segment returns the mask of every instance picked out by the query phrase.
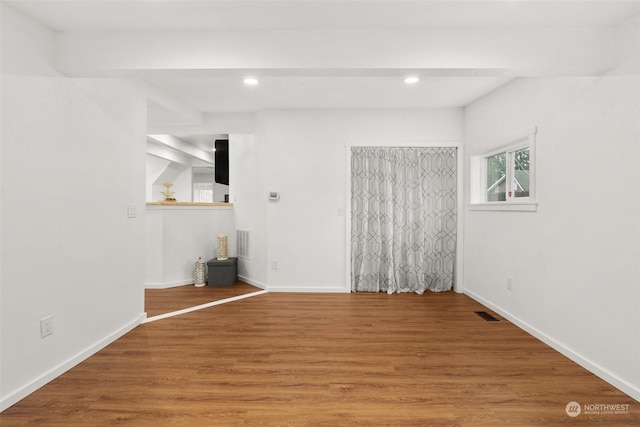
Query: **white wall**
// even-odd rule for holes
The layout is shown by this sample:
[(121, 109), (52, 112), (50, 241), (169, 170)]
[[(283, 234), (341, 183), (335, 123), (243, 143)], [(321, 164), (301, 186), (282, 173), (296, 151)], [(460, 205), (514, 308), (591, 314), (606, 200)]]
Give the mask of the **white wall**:
[(230, 186), (224, 184), (214, 183), (214, 195), (213, 202), (224, 202), (225, 200), (225, 195), (229, 195), (230, 193)]
[(640, 15), (636, 15), (622, 23), (616, 27), (615, 48), (617, 60), (617, 64), (615, 68), (612, 72), (616, 74), (633, 74), (637, 75), (640, 74), (640, 49), (638, 46), (640, 39)]
[(200, 256), (204, 262), (218, 256), (217, 243), (218, 234), (223, 233), (228, 236), (228, 255), (235, 258), (237, 252), (234, 214), (232, 207), (220, 206), (164, 206), (152, 205), (147, 207), (146, 226), (146, 261), (145, 288), (166, 288), (194, 283), (194, 274), (195, 262)]
[[(640, 80), (638, 76), (609, 75), (601, 77), (580, 77), (519, 79), (466, 108), (466, 149), (469, 156), (481, 154), (511, 135), (534, 126), (538, 126), (536, 159), (538, 211), (534, 213), (467, 211), (465, 228), (465, 264), (466, 292), (507, 316), (526, 329), (634, 397), (640, 399), (640, 270), (640, 195), (634, 183), (640, 182)], [(513, 291), (506, 290), (506, 276), (513, 277)]]
[[(231, 177), (238, 228), (251, 227), (252, 238), (258, 246), (255, 251), (266, 250), (266, 256), (257, 256), (245, 263), (244, 272), (259, 282), (267, 281), (269, 291), (347, 291), (345, 251), (346, 216), (337, 213), (345, 208), (346, 172), (345, 143), (364, 144), (383, 141), (388, 143), (438, 141), (462, 141), (462, 109), (448, 109), (436, 110), (424, 109), (420, 110), (390, 110), (270, 111), (257, 114), (255, 140), (243, 142), (242, 153), (253, 150), (253, 155), (241, 154), (235, 141), (230, 142), (231, 162), (238, 162), (241, 157), (251, 160), (230, 168), (245, 171), (250, 177), (237, 187), (236, 176)], [(278, 191), (281, 196), (279, 202), (269, 202), (267, 198), (268, 191)], [(279, 270), (271, 269), (271, 260), (279, 260)]]
[[(30, 21), (2, 4), (2, 93), (1, 140), (1, 322), (0, 409), (6, 408), (137, 325), (143, 319), (145, 156), (146, 101), (132, 84), (114, 79), (71, 79), (60, 76), (49, 66), (52, 32)], [(40, 336), (40, 319), (54, 315), (54, 333), (43, 340)], [(136, 205), (138, 218), (127, 218), (128, 204)]]
[(235, 220), (237, 229), (250, 231), (249, 258), (238, 258), (238, 273), (240, 278), (246, 282), (265, 289), (267, 285), (267, 205), (266, 184), (263, 177), (264, 169), (261, 147), (256, 141), (253, 135), (245, 134), (230, 134), (229, 139), (229, 162), (230, 200), (234, 205)]
[[(170, 190), (174, 192), (173, 196), (177, 201), (192, 202), (192, 172), (191, 167), (188, 166), (173, 164), (179, 168), (182, 168), (179, 174), (172, 180), (169, 182), (173, 182), (173, 185)], [(159, 194), (161, 198), (157, 200), (162, 200), (162, 194)], [(164, 186), (163, 189), (164, 192)]]
[(171, 162), (168, 160), (147, 154), (146, 157), (146, 196), (145, 200), (149, 202), (160, 201), (165, 197), (161, 193), (165, 188), (161, 185), (156, 184), (157, 180), (164, 172)]

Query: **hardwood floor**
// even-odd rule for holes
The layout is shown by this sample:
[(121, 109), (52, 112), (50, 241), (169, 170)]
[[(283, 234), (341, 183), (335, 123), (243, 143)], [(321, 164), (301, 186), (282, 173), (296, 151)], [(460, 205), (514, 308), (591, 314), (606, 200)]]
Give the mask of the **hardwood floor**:
[(148, 318), (150, 317), (199, 305), (232, 297), (260, 291), (261, 289), (243, 282), (237, 282), (232, 286), (223, 286), (213, 287), (209, 286), (197, 287), (192, 285), (188, 285), (163, 289), (145, 289), (145, 309)]
[[(487, 309), (465, 296), (453, 293), (401, 294), (301, 294), (269, 293), (175, 317), (144, 324), (1, 414), (0, 425), (83, 426), (162, 426), (321, 425), (330, 426), (365, 425), (414, 426), (438, 425), (471, 426), (640, 425), (640, 404), (502, 318), (497, 322), (486, 322), (473, 312)], [(626, 414), (581, 414), (573, 419), (564, 410), (571, 400), (584, 405), (628, 405)]]

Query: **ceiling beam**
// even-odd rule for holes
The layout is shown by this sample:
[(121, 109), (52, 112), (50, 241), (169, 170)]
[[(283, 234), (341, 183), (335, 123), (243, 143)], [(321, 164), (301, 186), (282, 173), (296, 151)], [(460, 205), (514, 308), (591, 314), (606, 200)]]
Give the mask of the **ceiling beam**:
[(55, 60), (58, 69), (71, 76), (119, 76), (142, 75), (147, 72), (181, 72), (187, 70), (194, 72), (238, 73), (253, 70), (295, 70), (300, 73), (329, 72), (337, 73), (357, 70), (374, 73), (408, 69), (431, 70), (439, 75), (507, 75), (514, 76), (597, 75), (615, 67), (615, 31), (608, 27), (572, 28), (515, 28), (358, 30), (211, 31), (187, 32), (64, 32), (56, 34)]
[(237, 133), (241, 134), (246, 133), (253, 133), (255, 130), (255, 113), (208, 113), (204, 115), (204, 122), (198, 125), (191, 125), (157, 124), (149, 124), (148, 132), (159, 134), (172, 134), (178, 137), (199, 134), (220, 134)]
[(162, 159), (185, 166), (186, 167), (191, 165), (192, 159), (185, 155), (158, 144), (151, 142), (147, 141), (147, 148), (146, 153)]
[(186, 156), (189, 158), (197, 159), (213, 165), (215, 161), (213, 152), (208, 152), (197, 147), (172, 135), (154, 134), (152, 135), (147, 135), (147, 142), (153, 144), (163, 146), (172, 151), (178, 152), (182, 156)]

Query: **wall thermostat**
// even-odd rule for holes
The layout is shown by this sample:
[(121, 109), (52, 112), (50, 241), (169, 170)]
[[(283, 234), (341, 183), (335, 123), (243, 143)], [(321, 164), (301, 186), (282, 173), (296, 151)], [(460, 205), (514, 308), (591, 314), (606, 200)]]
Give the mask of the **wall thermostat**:
[(269, 192), (269, 200), (272, 201), (279, 201), (280, 196), (278, 192)]

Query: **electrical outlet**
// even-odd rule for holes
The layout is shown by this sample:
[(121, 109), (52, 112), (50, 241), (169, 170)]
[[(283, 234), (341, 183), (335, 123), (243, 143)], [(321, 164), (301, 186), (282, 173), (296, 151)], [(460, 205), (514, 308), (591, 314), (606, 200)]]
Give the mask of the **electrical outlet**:
[(51, 335), (53, 332), (53, 316), (49, 316), (40, 320), (40, 322), (41, 338), (45, 338), (47, 336)]
[(279, 261), (274, 259), (272, 262), (271, 266), (272, 270), (278, 270), (279, 268)]
[(511, 277), (506, 277), (506, 286), (507, 290), (511, 291), (512, 289), (512, 285), (513, 281)]

